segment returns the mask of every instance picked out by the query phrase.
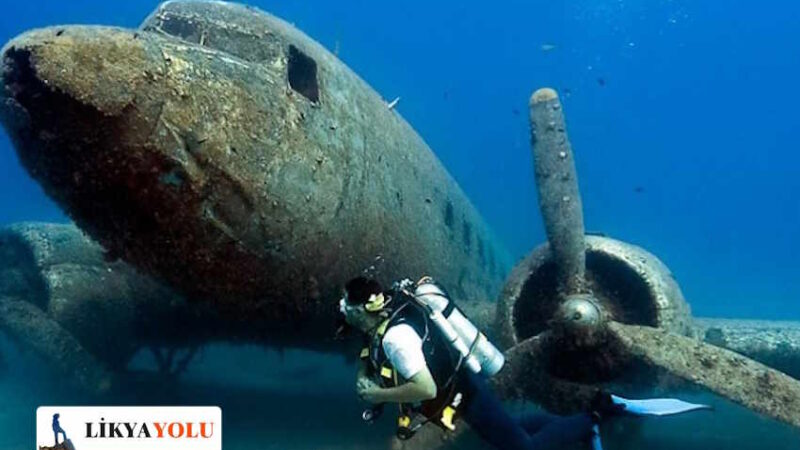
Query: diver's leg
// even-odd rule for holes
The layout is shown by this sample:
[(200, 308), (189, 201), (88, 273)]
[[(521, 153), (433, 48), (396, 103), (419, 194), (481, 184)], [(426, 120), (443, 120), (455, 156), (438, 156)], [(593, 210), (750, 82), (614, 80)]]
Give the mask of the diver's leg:
[(539, 412), (535, 413), (526, 413), (515, 417), (517, 423), (529, 434), (534, 434), (553, 421), (559, 419), (560, 416), (544, 412)]
[(463, 418), (470, 426), (484, 441), (501, 450), (529, 450), (529, 437), (523, 428), (508, 415), (503, 406), (487, 388), (475, 386), (472, 390), (469, 400), (464, 404)]
[(585, 440), (591, 436), (593, 423), (589, 414), (580, 414), (566, 417), (552, 416), (543, 416), (535, 420), (531, 418), (531, 427), (538, 426), (538, 432), (530, 434), (506, 412), (504, 407), (482, 379), (475, 375), (470, 374), (466, 376), (472, 399), (465, 405), (464, 418), (476, 432), (480, 436), (489, 443), (501, 449), (538, 450), (563, 448), (570, 444)]
[(585, 413), (568, 416), (558, 417), (544, 426), (535, 433), (530, 435), (530, 449), (554, 449), (569, 448), (570, 444), (588, 440), (593, 434), (592, 428), (594, 424), (589, 413)]
[(585, 420), (586, 414), (579, 414), (572, 416), (561, 416), (545, 412), (539, 412), (535, 413), (527, 413), (516, 417), (517, 423), (530, 435), (536, 434), (543, 430), (546, 426), (553, 425), (560, 429), (562, 421), (565, 425), (571, 427), (577, 425), (579, 428), (585, 426)]
[(54, 435), (55, 445), (58, 445), (58, 432), (54, 430)]

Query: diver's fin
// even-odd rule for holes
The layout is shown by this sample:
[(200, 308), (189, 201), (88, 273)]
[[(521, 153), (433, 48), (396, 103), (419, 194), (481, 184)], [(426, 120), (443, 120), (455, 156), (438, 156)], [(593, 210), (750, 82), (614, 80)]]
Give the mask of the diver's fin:
[[(626, 399), (612, 394), (611, 397), (613, 403), (617, 405), (624, 405), (623, 414), (628, 414), (638, 416), (663, 416), (672, 415), (701, 410), (712, 410), (713, 406), (701, 404), (695, 404), (676, 399), (666, 398), (659, 398), (638, 400)], [(602, 445), (599, 427), (596, 423), (592, 429), (591, 445), (593, 450), (602, 450)]]
[(640, 416), (662, 416), (671, 415), (700, 410), (710, 410), (714, 408), (710, 406), (702, 404), (695, 404), (676, 399), (666, 398), (660, 398), (637, 400), (626, 399), (615, 395), (611, 395), (612, 401), (616, 404), (625, 406), (624, 413)]
[(600, 432), (599, 425), (595, 424), (592, 428), (592, 432), (591, 445), (593, 450), (603, 450)]

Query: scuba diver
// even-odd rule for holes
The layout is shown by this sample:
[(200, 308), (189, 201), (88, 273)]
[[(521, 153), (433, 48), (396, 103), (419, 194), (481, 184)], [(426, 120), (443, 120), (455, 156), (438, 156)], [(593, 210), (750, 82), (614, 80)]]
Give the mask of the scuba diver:
[(58, 437), (59, 433), (63, 435), (64, 439), (63, 443), (67, 441), (67, 436), (65, 432), (61, 427), (59, 423), (59, 419), (60, 415), (57, 413), (53, 415), (52, 423), (52, 427), (55, 437), (55, 446), (58, 446)]
[(596, 450), (600, 450), (599, 423), (621, 414), (644, 415), (665, 415), (709, 408), (704, 405), (695, 405), (672, 399), (629, 400), (599, 391), (592, 400), (590, 411), (569, 416), (558, 416), (550, 414), (528, 414), (515, 418), (508, 414), (486, 382), (487, 378), (497, 373), (504, 365), (504, 357), (451, 301), (445, 290), (428, 276), (414, 283), (407, 279), (397, 282), (386, 292), (374, 278), (358, 277), (347, 282), (338, 306), (345, 324), (360, 331), (365, 339), (356, 385), (357, 393), (361, 399), (373, 405), (362, 414), (362, 419), (371, 423), (383, 413), (385, 403), (399, 404), (397, 437), (402, 440), (410, 439), (419, 428), (428, 423), (453, 431), (457, 418), (463, 418), (483, 440), (499, 449), (523, 450), (565, 448), (571, 444), (590, 441)]

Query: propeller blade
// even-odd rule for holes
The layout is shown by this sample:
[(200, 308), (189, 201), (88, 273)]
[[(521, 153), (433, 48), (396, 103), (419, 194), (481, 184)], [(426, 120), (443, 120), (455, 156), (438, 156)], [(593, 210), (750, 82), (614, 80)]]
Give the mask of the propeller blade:
[(0, 297), (0, 329), (4, 330), (15, 340), (28, 346), (41, 356), (58, 371), (72, 378), (82, 387), (92, 393), (102, 393), (107, 391), (111, 384), (111, 376), (95, 358), (67, 331), (56, 322), (46, 315), (44, 311), (32, 304), (22, 300), (11, 297)]
[(667, 371), (676, 376), (699, 385), (757, 412), (800, 428), (800, 381), (739, 354), (693, 339), (655, 328), (622, 324), (617, 322), (609, 322), (608, 327), (631, 354), (648, 364)]
[(584, 227), (581, 200), (572, 150), (567, 135), (563, 109), (556, 92), (552, 89), (542, 88), (533, 93), (529, 101), (531, 134), (534, 168), (540, 208), (543, 217), (548, 240), (556, 265), (559, 269), (560, 284), (567, 294), (575, 294), (583, 291), (585, 267)]

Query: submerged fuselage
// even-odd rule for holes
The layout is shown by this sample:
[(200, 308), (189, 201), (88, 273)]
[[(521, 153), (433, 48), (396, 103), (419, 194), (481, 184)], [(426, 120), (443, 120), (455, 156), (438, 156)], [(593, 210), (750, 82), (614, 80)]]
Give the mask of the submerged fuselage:
[(467, 198), (419, 136), (381, 97), (329, 52), (289, 24), (260, 11), (231, 3), (203, 2), (166, 2), (137, 30), (90, 26), (48, 28), (29, 32), (8, 43), (3, 50), (3, 118), (24, 166), (69, 215), (115, 257), (119, 257), (179, 288), (191, 298), (211, 300), (222, 314), (263, 323), (273, 337), (313, 339), (329, 334), (336, 310), (334, 302), (345, 280), (367, 269), (384, 281), (427, 274), (437, 277), (478, 321), (488, 325), (493, 311), (485, 302), (494, 300), (511, 262)]

